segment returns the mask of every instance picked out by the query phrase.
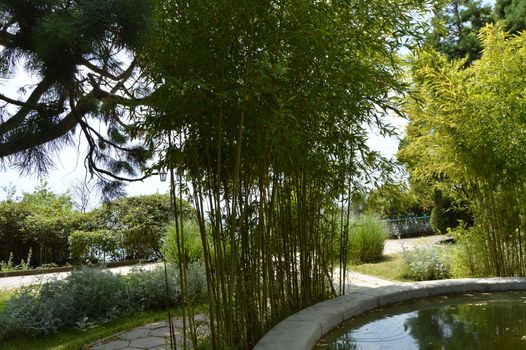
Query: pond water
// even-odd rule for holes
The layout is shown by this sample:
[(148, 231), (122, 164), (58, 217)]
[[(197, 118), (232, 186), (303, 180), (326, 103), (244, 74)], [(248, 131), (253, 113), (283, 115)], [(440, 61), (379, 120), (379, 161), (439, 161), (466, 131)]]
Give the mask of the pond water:
[(418, 300), (398, 304), (359, 315), (343, 324), (323, 338), (314, 348), (327, 350), (390, 349), (496, 349), (500, 350), (515, 349), (526, 349), (526, 292), (468, 294)]

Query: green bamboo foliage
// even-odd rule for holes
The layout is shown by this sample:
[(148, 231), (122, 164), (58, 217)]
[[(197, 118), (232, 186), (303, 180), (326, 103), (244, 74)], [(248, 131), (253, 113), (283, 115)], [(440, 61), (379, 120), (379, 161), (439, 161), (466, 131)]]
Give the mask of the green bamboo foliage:
[(340, 231), (334, 219), (338, 217), (338, 203), (342, 203), (341, 225), (347, 225), (350, 193), (356, 191), (372, 168), (376, 169), (388, 164), (366, 146), (366, 127), (373, 123), (385, 132), (389, 128), (377, 117), (396, 104), (390, 97), (403, 90), (394, 53), (400, 42), (391, 33), (405, 34), (411, 20), (408, 11), (418, 5), (419, 1), (322, 2), (305, 0), (285, 1), (177, 1), (161, 1), (158, 33), (141, 58), (143, 69), (151, 76), (156, 92), (144, 102), (150, 106), (148, 118), (138, 121), (135, 132), (146, 135), (148, 141), (160, 151), (159, 165), (174, 169), (178, 189), (188, 183), (188, 193), (174, 193), (174, 198), (188, 195), (196, 206), (204, 253), (210, 302), (211, 340), (214, 349), (249, 349), (276, 323), (295, 311), (336, 294), (332, 281), (334, 257), (346, 264), (346, 251), (336, 252), (334, 241), (339, 239)]
[(467, 69), (462, 68), (464, 62), (450, 62), (433, 52), (423, 52), (414, 66), (414, 75), (417, 86), (408, 110), (412, 120), (408, 132), (408, 142), (400, 154), (408, 162), (413, 180), (433, 184), (468, 201), (476, 223), (464, 238), (472, 272), (476, 275), (497, 276), (524, 276), (526, 272), (526, 262), (524, 258), (526, 238), (525, 211), (526, 157), (522, 146), (526, 144), (525, 103), (523, 93), (526, 86), (524, 75), (526, 68), (526, 35), (510, 36), (497, 27), (486, 26), (479, 36), (484, 46), (482, 58)]

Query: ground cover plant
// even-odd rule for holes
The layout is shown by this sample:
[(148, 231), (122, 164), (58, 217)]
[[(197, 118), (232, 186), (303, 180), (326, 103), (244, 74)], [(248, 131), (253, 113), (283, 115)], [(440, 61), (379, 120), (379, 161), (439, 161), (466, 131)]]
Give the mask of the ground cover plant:
[(378, 277), (386, 280), (405, 281), (403, 270), (403, 258), (401, 254), (391, 254), (389, 255), (384, 255), (381, 260), (377, 261), (373, 263), (355, 264), (351, 264), (349, 268), (352, 274), (353, 271), (364, 274)]
[[(62, 329), (71, 328), (83, 329), (89, 328), (95, 324), (109, 321), (116, 317), (140, 311), (160, 309), (181, 305), (181, 290), (177, 271), (171, 266), (168, 277), (168, 295), (166, 290), (164, 269), (160, 268), (153, 271), (136, 271), (125, 276), (115, 275), (108, 271), (95, 269), (86, 269), (75, 271), (65, 279), (44, 283), (38, 286), (24, 287), (19, 290), (6, 301), (0, 314), (0, 339), (24, 335), (30, 337), (43, 336), (55, 333)], [(201, 264), (191, 264), (187, 272), (189, 294), (195, 302), (202, 302), (207, 297), (203, 270)]]

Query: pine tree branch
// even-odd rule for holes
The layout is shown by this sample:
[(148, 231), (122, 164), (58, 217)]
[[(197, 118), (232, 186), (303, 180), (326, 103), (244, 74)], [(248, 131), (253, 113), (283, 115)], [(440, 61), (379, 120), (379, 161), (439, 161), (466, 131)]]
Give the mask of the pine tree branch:
[(94, 72), (102, 76), (110, 79), (116, 81), (120, 81), (128, 79), (131, 75), (136, 66), (136, 63), (134, 59), (130, 65), (130, 66), (119, 75), (115, 75), (97, 66), (85, 59), (82, 59), (81, 62), (84, 66), (88, 68)]
[(0, 158), (12, 155), (57, 139), (63, 136), (77, 125), (78, 121), (72, 113), (68, 113), (59, 123), (55, 124), (52, 130), (48, 130), (33, 134), (29, 137), (22, 137), (13, 139), (6, 142), (0, 143)]
[(9, 156), (28, 149), (36, 147), (59, 138), (63, 136), (77, 125), (80, 119), (88, 113), (91, 105), (89, 101), (92, 97), (92, 91), (90, 93), (82, 97), (73, 109), (63, 118), (51, 128), (33, 134), (29, 136), (23, 135), (0, 143), (0, 158)]
[(5, 122), (0, 124), (0, 136), (14, 129), (22, 124), (25, 120), (31, 110), (36, 110), (38, 105), (38, 101), (51, 85), (47, 80), (42, 80), (33, 91), (24, 104), (23, 102), (22, 105), (18, 112)]
[(18, 106), (22, 107), (26, 107), (31, 109), (35, 109), (38, 107), (35, 105), (29, 105), (25, 102), (18, 100), (10, 98), (2, 94), (0, 94), (0, 100), (2, 100), (8, 103), (9, 104)]

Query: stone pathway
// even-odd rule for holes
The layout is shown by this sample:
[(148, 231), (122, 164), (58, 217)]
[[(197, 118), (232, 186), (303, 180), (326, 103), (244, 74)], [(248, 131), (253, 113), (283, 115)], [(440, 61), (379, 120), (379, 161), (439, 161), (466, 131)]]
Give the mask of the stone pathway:
[[(160, 321), (154, 323), (148, 324), (131, 330), (125, 331), (104, 339), (98, 341), (88, 346), (87, 349), (92, 350), (159, 350), (170, 349), (170, 333), (167, 321)], [(177, 348), (181, 348), (182, 342), (183, 324), (182, 319), (176, 319), (171, 322), (175, 330)], [(207, 318), (202, 315), (196, 315), (194, 319), (198, 326), (198, 332), (203, 335), (208, 334)], [(188, 343), (188, 349), (193, 348)]]

